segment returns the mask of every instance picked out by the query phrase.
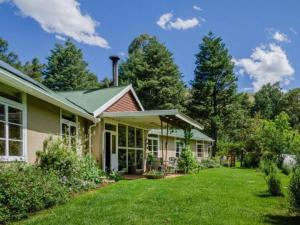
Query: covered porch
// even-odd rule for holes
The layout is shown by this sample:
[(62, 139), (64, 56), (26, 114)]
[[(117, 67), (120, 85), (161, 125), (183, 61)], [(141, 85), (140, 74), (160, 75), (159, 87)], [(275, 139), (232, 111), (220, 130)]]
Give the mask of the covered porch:
[(120, 112), (103, 112), (100, 117), (103, 122), (103, 134), (102, 161), (103, 169), (108, 170), (115, 170), (131, 174), (138, 173), (142, 173), (146, 170), (147, 154), (148, 146), (147, 142), (148, 136), (149, 129), (161, 129), (161, 135), (164, 137), (162, 149), (162, 166), (166, 168), (168, 160), (168, 129), (190, 129), (192, 128), (202, 130), (203, 128), (199, 123), (177, 110), (154, 110), (152, 111)]

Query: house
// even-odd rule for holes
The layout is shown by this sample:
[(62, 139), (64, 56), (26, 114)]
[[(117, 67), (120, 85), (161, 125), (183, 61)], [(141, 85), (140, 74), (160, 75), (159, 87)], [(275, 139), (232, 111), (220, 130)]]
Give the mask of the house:
[[(184, 141), (185, 137), (184, 130), (180, 129), (172, 129), (168, 130), (168, 136), (165, 128), (161, 133), (161, 129), (151, 129), (148, 134), (148, 152), (152, 154), (152, 155), (156, 157), (161, 158), (163, 153), (167, 155), (167, 160), (170, 158), (179, 158), (182, 150), (184, 146)], [(190, 141), (190, 145), (191, 149), (195, 156), (199, 161), (210, 157), (211, 150), (213, 142), (213, 139), (212, 139), (196, 129), (192, 129), (191, 132), (192, 136)], [(167, 143), (167, 149), (162, 147)]]
[(102, 169), (127, 170), (129, 166), (134, 165), (137, 170), (144, 171), (146, 164), (148, 130), (159, 129), (192, 127), (200, 131), (203, 127), (194, 120), (176, 110), (154, 110), (146, 111), (143, 107), (131, 85), (127, 86), (118, 86), (118, 57), (111, 57), (113, 64), (114, 87), (103, 89), (96, 89), (65, 92), (55, 92), (0, 60), (0, 160), (8, 162), (17, 160), (32, 163), (36, 161), (36, 152), (43, 149), (43, 142), (50, 136), (56, 137), (64, 135), (69, 143), (80, 140), (78, 144), (78, 155), (84, 151), (89, 151), (96, 159)]

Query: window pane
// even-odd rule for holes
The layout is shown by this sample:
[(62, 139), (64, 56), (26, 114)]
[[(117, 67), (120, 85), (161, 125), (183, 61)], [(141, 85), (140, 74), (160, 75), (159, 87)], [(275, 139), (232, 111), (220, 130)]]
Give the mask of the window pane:
[(76, 116), (72, 114), (65, 112), (62, 113), (62, 118), (68, 120), (69, 121), (76, 122)]
[(8, 118), (9, 122), (18, 124), (22, 124), (22, 111), (18, 109), (10, 107), (8, 107)]
[(135, 128), (131, 127), (128, 127), (128, 146), (131, 147), (135, 147)]
[(0, 105), (0, 121), (5, 121), (5, 106), (1, 104)]
[(63, 123), (62, 126), (62, 134), (65, 135), (69, 136), (69, 126), (68, 125)]
[(153, 155), (156, 157), (158, 157), (158, 152), (157, 151), (153, 151)]
[(9, 156), (22, 156), (22, 142), (18, 141), (9, 141)]
[(153, 145), (157, 145), (156, 146), (158, 145), (158, 141), (157, 140), (153, 140)]
[(137, 128), (136, 131), (136, 147), (139, 148), (143, 148), (143, 132), (142, 130)]
[(9, 125), (9, 139), (22, 140), (22, 127), (18, 125), (10, 124)]
[(105, 127), (106, 130), (116, 131), (116, 125), (111, 124), (107, 124), (106, 122)]
[(70, 129), (71, 134), (70, 135), (72, 136), (76, 136), (76, 127), (75, 126), (71, 126)]
[(128, 152), (128, 166), (132, 166), (136, 165), (135, 160), (135, 150), (133, 149), (129, 149)]
[(137, 163), (136, 165), (137, 167), (135, 168), (139, 169), (143, 169), (143, 150), (137, 150), (136, 153), (136, 158), (137, 156), (136, 163)]
[(118, 170), (121, 171), (127, 168), (126, 161), (126, 149), (119, 149), (118, 154)]
[(5, 141), (4, 140), (0, 140), (0, 156), (4, 156), (5, 154)]
[(112, 135), (112, 154), (116, 154), (116, 136), (114, 135)]
[(126, 147), (126, 126), (121, 124), (119, 124), (118, 127), (118, 145), (124, 147)]
[(0, 138), (5, 138), (5, 123), (1, 122), (0, 123)]

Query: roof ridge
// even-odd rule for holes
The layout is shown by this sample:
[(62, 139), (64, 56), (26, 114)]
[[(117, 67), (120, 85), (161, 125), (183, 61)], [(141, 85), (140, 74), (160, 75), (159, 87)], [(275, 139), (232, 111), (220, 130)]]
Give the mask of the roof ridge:
[(131, 84), (129, 85), (123, 85), (110, 87), (102, 88), (101, 87), (97, 88), (83, 89), (78, 90), (62, 91), (55, 91), (55, 93), (65, 93), (70, 92), (68, 93), (75, 92), (80, 92), (87, 91), (96, 90), (94, 91), (99, 90), (111, 89), (118, 88), (126, 88), (131, 85)]

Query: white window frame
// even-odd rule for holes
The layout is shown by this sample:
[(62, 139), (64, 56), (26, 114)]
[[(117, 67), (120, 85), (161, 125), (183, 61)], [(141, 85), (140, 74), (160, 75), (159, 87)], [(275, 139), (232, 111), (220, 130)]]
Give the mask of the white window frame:
[[(159, 143), (160, 145), (159, 141), (159, 137), (157, 134), (157, 137), (151, 137), (153, 136), (149, 137), (148, 135), (148, 141), (152, 142), (151, 143), (151, 150), (149, 145), (147, 141), (147, 146), (148, 152), (149, 152), (154, 156), (155, 156), (154, 153), (155, 152), (157, 152), (157, 156), (155, 157), (159, 157)], [(157, 141), (157, 149), (158, 150), (154, 151), (153, 142), (156, 141)]]
[[(0, 138), (0, 139), (5, 141), (5, 154), (4, 156), (0, 156), (0, 161), (27, 161), (27, 95), (24, 93), (21, 94), (22, 99), (22, 103), (16, 102), (12, 100), (0, 96), (0, 104), (4, 105), (5, 109), (5, 121), (1, 121), (5, 123), (5, 138)], [(22, 114), (22, 124), (15, 124), (21, 127), (22, 131), (21, 130), (22, 140), (19, 140), (9, 139), (9, 124), (13, 124), (15, 123), (10, 123), (8, 120), (8, 107), (17, 108), (15, 109), (21, 110)], [(9, 156), (9, 141), (11, 140), (18, 141), (22, 142), (22, 152), (21, 156)]]
[(202, 140), (198, 141), (197, 141), (196, 145), (196, 149), (197, 157), (200, 158), (204, 158), (205, 156), (206, 145), (207, 143)]
[[(175, 142), (175, 157), (178, 158), (179, 158), (181, 153), (184, 146), (184, 144), (182, 140), (178, 139), (176, 139)], [(177, 146), (178, 145), (180, 146)]]
[(60, 134), (63, 138), (64, 132), (62, 128), (63, 123), (64, 124), (68, 126), (68, 136), (67, 134), (68, 139), (67, 142), (68, 140), (68, 145), (71, 146), (71, 136), (72, 138), (71, 131), (71, 127), (75, 127), (76, 129), (76, 133), (75, 135), (77, 140), (78, 136), (78, 117), (76, 114), (75, 119), (76, 117), (76, 122), (68, 120), (64, 118), (63, 117), (63, 112), (64, 111), (60, 110)]

